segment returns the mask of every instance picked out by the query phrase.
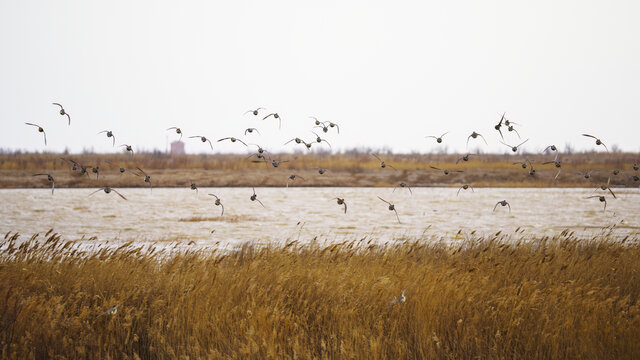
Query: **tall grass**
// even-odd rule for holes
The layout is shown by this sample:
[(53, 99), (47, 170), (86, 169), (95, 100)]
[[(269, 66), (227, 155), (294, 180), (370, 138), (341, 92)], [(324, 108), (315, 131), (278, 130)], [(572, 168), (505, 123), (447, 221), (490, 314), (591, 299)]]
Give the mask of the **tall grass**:
[[(616, 240), (607, 235), (583, 241), (567, 231), (553, 237), (527, 238), (511, 243), (500, 237), (480, 238), (452, 245), (414, 240), (382, 245), (362, 241), (324, 246), (292, 243), (278, 247), (243, 247), (235, 251), (222, 253), (210, 250), (172, 251), (126, 244), (116, 248), (100, 247), (87, 253), (76, 243), (64, 241), (55, 233), (21, 242), (16, 234), (7, 234), (0, 250), (0, 357), (5, 358), (208, 358), (358, 358), (362, 359), (435, 358), (596, 358), (601, 359), (640, 358), (640, 314), (639, 297), (640, 249), (637, 239)], [(407, 302), (387, 306), (407, 286)], [(117, 314), (100, 314), (119, 303)]]

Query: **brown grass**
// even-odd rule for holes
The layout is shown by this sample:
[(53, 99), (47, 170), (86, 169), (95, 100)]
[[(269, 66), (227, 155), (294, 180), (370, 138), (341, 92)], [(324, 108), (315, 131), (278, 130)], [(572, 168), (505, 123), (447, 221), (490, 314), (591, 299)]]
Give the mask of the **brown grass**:
[[(640, 358), (640, 309), (639, 300), (640, 246), (637, 239), (615, 240), (608, 234), (584, 240), (566, 231), (552, 238), (524, 237), (521, 242), (497, 236), (450, 245), (414, 240), (379, 246), (363, 241), (326, 246), (289, 244), (285, 246), (257, 248), (249, 246), (227, 253), (199, 250), (176, 252), (138, 247), (134, 243), (90, 253), (82, 252), (76, 243), (62, 241), (55, 233), (21, 243), (16, 235), (6, 236), (0, 252), (0, 358), (15, 358), (242, 358), (318, 358), (377, 359), (423, 358), (634, 359)], [(388, 308), (388, 304), (408, 285), (407, 301)], [(116, 315), (99, 315), (116, 304), (121, 304)]]
[[(289, 175), (294, 172), (307, 180), (295, 180), (292, 186), (354, 186), (371, 187), (394, 186), (403, 181), (412, 186), (459, 186), (465, 182), (480, 187), (593, 187), (606, 182), (613, 168), (621, 170), (621, 174), (612, 178), (613, 184), (619, 186), (639, 186), (629, 176), (637, 173), (631, 167), (639, 155), (627, 153), (597, 153), (562, 155), (563, 170), (557, 181), (552, 180), (558, 170), (552, 165), (542, 165), (543, 162), (553, 160), (553, 155), (498, 155), (486, 154), (471, 157), (469, 162), (454, 163), (461, 155), (408, 154), (382, 155), (386, 162), (399, 170), (380, 169), (379, 164), (372, 155), (360, 153), (336, 154), (274, 154), (274, 159), (290, 160), (277, 168), (261, 163), (254, 163), (243, 155), (190, 155), (138, 154), (131, 156), (124, 154), (100, 154), (62, 155), (68, 159), (72, 159), (86, 166), (99, 166), (101, 175), (98, 181), (94, 173), (87, 177), (71, 172), (69, 164), (60, 159), (60, 154), (26, 154), (12, 155), (0, 154), (0, 188), (50, 187), (45, 177), (32, 177), (35, 172), (49, 172), (55, 177), (57, 187), (142, 187), (147, 186), (141, 177), (133, 175), (138, 166), (151, 175), (153, 186), (172, 187), (186, 187), (193, 181), (200, 187), (253, 186), (284, 186)], [(537, 172), (532, 178), (527, 170), (511, 163), (530, 158)], [(438, 171), (432, 170), (430, 166), (451, 169), (463, 169), (465, 173), (454, 173), (447, 176)], [(576, 171), (598, 170), (589, 180), (583, 179)], [(321, 167), (330, 170), (324, 175), (318, 175), (314, 167)], [(118, 173), (119, 166), (126, 168), (125, 174)]]

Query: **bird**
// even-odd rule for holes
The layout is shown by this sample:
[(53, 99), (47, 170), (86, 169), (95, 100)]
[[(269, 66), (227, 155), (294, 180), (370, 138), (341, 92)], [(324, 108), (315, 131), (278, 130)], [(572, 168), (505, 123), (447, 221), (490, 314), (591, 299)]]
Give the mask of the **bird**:
[(114, 192), (122, 198), (122, 199), (126, 200), (128, 199), (116, 190), (108, 186), (106, 186), (104, 187), (99, 189), (88, 195), (91, 196), (96, 193), (100, 191), (104, 191), (107, 195), (108, 194), (112, 191)]
[(108, 130), (105, 130), (98, 133), (96, 134), (106, 133), (107, 138), (111, 137), (112, 139), (112, 147), (115, 146), (115, 136), (114, 136), (112, 131)]
[(450, 132), (446, 132), (439, 136), (435, 136), (431, 135), (429, 136), (425, 136), (425, 138), (434, 138), (438, 144), (443, 142), (443, 137), (449, 133)]
[(327, 169), (318, 167), (314, 167), (314, 169), (318, 169), (317, 170), (320, 175), (322, 175), (327, 171), (328, 171)]
[(93, 169), (91, 169), (93, 173), (97, 175), (96, 179), (99, 179), (99, 166), (97, 165), (93, 167), (91, 168)]
[(405, 292), (410, 288), (413, 286), (409, 286), (403, 290), (400, 296), (392, 301), (390, 303), (387, 307), (387, 309), (388, 309), (396, 303), (404, 303), (406, 300)]
[(303, 180), (304, 181), (305, 179), (301, 176), (295, 174), (291, 174), (288, 178), (286, 184), (287, 189), (290, 181), (294, 181), (297, 178), (299, 178)]
[(244, 134), (247, 135), (247, 133), (253, 133), (253, 131), (256, 131), (259, 135), (260, 133), (257, 128), (248, 128), (246, 129), (245, 130)]
[(257, 200), (257, 195), (255, 191), (255, 188), (251, 188), (253, 189), (253, 194), (250, 198), (251, 201), (257, 201), (264, 207), (265, 207), (263, 203), (258, 199)]
[(615, 169), (613, 170), (612, 170), (611, 174), (615, 176), (619, 175), (620, 171), (619, 169)]
[(467, 154), (461, 157), (456, 160), (456, 164), (457, 164), (461, 161), (467, 162), (467, 160), (468, 162), (471, 155), (477, 155), (475, 154)]
[(42, 127), (36, 124), (30, 123), (25, 122), (25, 124), (36, 127), (38, 128), (38, 132), (39, 132), (43, 133), (45, 146), (47, 145), (47, 142), (46, 133)]
[(86, 174), (88, 178), (89, 176), (89, 175), (86, 167), (81, 164), (80, 164), (73, 160), (67, 160), (72, 163), (72, 170), (74, 171), (78, 170), (79, 172), (79, 176), (85, 175)]
[(640, 167), (637, 161), (633, 164), (632, 168), (636, 171), (638, 171)]
[(340, 205), (344, 205), (344, 212), (346, 215), (347, 211), (347, 205), (344, 199), (345, 198), (341, 198), (337, 197), (331, 200), (337, 200), (337, 204)]
[(51, 181), (52, 186), (51, 191), (52, 191), (52, 195), (54, 194), (54, 190), (55, 184), (54, 179), (52, 175), (48, 173), (39, 173), (37, 174), (32, 175), (35, 176), (47, 176), (47, 179), (50, 183)]
[(331, 144), (325, 139), (322, 139), (319, 135), (312, 131), (312, 132), (316, 137), (316, 142), (319, 143), (323, 142), (323, 141), (327, 143), (328, 144), (330, 148), (332, 148)]
[(396, 212), (395, 213), (399, 224), (400, 223), (401, 223), (396, 209), (394, 204), (390, 202), (385, 200), (382, 198), (378, 196), (379, 199), (384, 202), (388, 204), (388, 210)]
[(219, 142), (226, 140), (230, 140), (233, 144), (234, 143), (237, 141), (245, 145), (246, 146), (248, 146), (245, 142), (241, 140), (234, 137), (225, 137), (220, 139), (216, 141)]
[(215, 202), (213, 203), (217, 206), (221, 206), (222, 211), (220, 216), (223, 216), (224, 212), (224, 207), (222, 203), (221, 202), (220, 198), (214, 194), (207, 194), (210, 196), (215, 197)]
[(512, 152), (517, 152), (519, 147), (528, 141), (530, 139), (526, 139), (526, 140), (516, 146), (513, 146), (505, 143), (501, 141), (500, 142), (505, 145), (511, 148)]
[(254, 162), (265, 162), (266, 164), (271, 163), (271, 165), (275, 168), (280, 167), (278, 166), (282, 163), (289, 162), (288, 160), (275, 160), (269, 159), (269, 161), (267, 161), (263, 156), (263, 160), (254, 160)]
[(152, 189), (152, 184), (150, 180), (150, 176), (145, 173), (140, 167), (137, 167), (137, 168), (140, 172), (141, 173), (136, 175), (140, 176), (144, 176), (144, 182), (148, 183), (150, 187), (150, 192)]
[(430, 168), (441, 171), (443, 171), (444, 175), (447, 175), (452, 172), (457, 172), (461, 173), (465, 171), (461, 170), (453, 170), (443, 169), (432, 166), (430, 166)]
[(596, 145), (601, 145), (605, 148), (608, 153), (609, 151), (606, 145), (598, 138), (592, 135), (586, 134), (582, 134), (582, 136), (589, 137), (595, 139), (596, 141), (595, 140)]
[(198, 194), (198, 189), (195, 183), (193, 183), (190, 179), (189, 183), (190, 181), (190, 188), (191, 190), (195, 190), (196, 192), (196, 197)]
[(262, 107), (259, 107), (253, 110), (249, 110), (247, 111), (242, 115), (245, 115), (251, 113), (255, 116), (257, 116), (260, 110), (266, 110), (266, 109)]
[(179, 141), (181, 140), (183, 135), (182, 130), (178, 127), (169, 127), (171, 128), (167, 128), (166, 131), (171, 130), (175, 130), (176, 133), (180, 135)]
[(591, 171), (582, 172), (578, 171), (577, 174), (582, 175), (585, 179), (589, 179), (591, 177), (591, 173), (593, 172), (597, 172), (600, 170), (589, 170)]
[(604, 207), (603, 212), (607, 211), (606, 210), (607, 204), (606, 198), (605, 196), (595, 195), (594, 196), (590, 196), (586, 198), (588, 199), (593, 198), (598, 198), (600, 202), (604, 202)]
[(410, 187), (404, 182), (400, 182), (395, 188), (394, 186), (394, 190), (391, 192), (395, 192), (396, 188), (400, 187), (401, 188), (405, 188), (405, 187), (409, 190), (411, 195), (412, 195), (412, 191)]
[(96, 319), (103, 315), (116, 315), (118, 307), (118, 306), (122, 305), (120, 304), (122, 303), (118, 304), (105, 311), (96, 317)]
[(125, 144), (119, 146), (121, 147), (125, 147), (125, 149), (127, 152), (131, 152), (132, 157), (134, 153), (134, 152), (131, 145)]
[(318, 118), (311, 116), (308, 117), (315, 120), (314, 121), (315, 125), (320, 125), (322, 122), (318, 120)]
[(268, 118), (272, 116), (276, 119), (278, 119), (279, 123), (279, 129), (281, 129), (281, 118), (279, 114), (277, 113), (271, 113), (263, 118), (262, 120), (266, 120)]
[(500, 134), (502, 139), (504, 140), (503, 133), (502, 135), (501, 129), (503, 122), (505, 119), (505, 114), (507, 113), (503, 113), (503, 114), (498, 124), (494, 126), (495, 130), (497, 130)]
[(119, 172), (122, 174), (126, 171), (125, 168), (119, 165), (116, 165), (108, 161), (106, 161), (108, 164), (119, 167)]
[(559, 169), (558, 172), (554, 178), (554, 180), (556, 180), (561, 172), (561, 162), (557, 153), (556, 154), (555, 159), (552, 161), (544, 162), (543, 165), (549, 164), (553, 163), (555, 167)]
[(339, 135), (340, 131), (338, 124), (331, 122), (327, 122), (329, 123), (329, 127), (334, 128), (332, 127), (336, 127), (338, 133)]
[[(304, 144), (305, 146), (308, 144), (301, 139), (301, 138), (296, 137), (292, 139), (283, 144), (284, 145), (286, 145), (292, 142), (295, 142), (297, 144)], [(310, 147), (309, 145), (307, 148), (309, 149)]]
[(477, 137), (481, 137), (485, 143), (486, 144), (488, 145), (484, 136), (474, 131), (473, 131), (471, 135), (468, 136), (466, 144), (468, 148), (469, 139), (470, 140), (471, 138), (476, 139)]
[(548, 150), (555, 151), (557, 154), (557, 147), (554, 145), (550, 145), (548, 146), (541, 152), (546, 153), (547, 151)]
[(261, 155), (265, 152), (268, 152), (259, 145), (255, 144), (248, 144), (251, 145), (256, 146), (258, 149), (257, 150), (260, 155)]
[(465, 184), (463, 185), (458, 189), (456, 197), (457, 195), (458, 197), (461, 190), (466, 190), (470, 188), (471, 188), (472, 192), (475, 192), (472, 186), (468, 185), (469, 184)]
[(600, 185), (600, 187), (595, 190), (596, 192), (599, 188), (600, 189), (604, 191), (609, 191), (615, 200), (617, 198), (615, 194), (609, 186), (610, 182), (610, 177), (606, 185), (604, 184)]
[(513, 162), (512, 165), (518, 164), (521, 165), (522, 168), (525, 169), (527, 168), (527, 163), (531, 168), (532, 166), (531, 161), (528, 159), (523, 160), (525, 161), (519, 162)]
[(384, 169), (385, 168), (388, 166), (389, 167), (395, 170), (397, 170), (396, 168), (391, 165), (386, 164), (384, 161), (375, 154), (370, 154), (373, 156), (379, 161), (380, 161), (380, 167)]
[(189, 136), (189, 138), (200, 138), (201, 142), (209, 142), (212, 151), (213, 149), (211, 141), (204, 136)]
[[(511, 132), (515, 132), (519, 139), (521, 138), (518, 131), (515, 129), (513, 125), (508, 125), (507, 128), (508, 131)], [(514, 124), (516, 123), (511, 123)]]
[(68, 125), (70, 125), (70, 115), (67, 113), (66, 112), (62, 105), (58, 103), (53, 103), (51, 104), (56, 105), (60, 107), (59, 115), (64, 116), (66, 115), (68, 118)]
[(511, 212), (511, 208), (509, 203), (505, 200), (501, 200), (503, 201), (498, 201), (494, 207), (493, 209), (494, 213), (498, 205), (504, 206), (508, 206), (509, 210), (509, 212)]

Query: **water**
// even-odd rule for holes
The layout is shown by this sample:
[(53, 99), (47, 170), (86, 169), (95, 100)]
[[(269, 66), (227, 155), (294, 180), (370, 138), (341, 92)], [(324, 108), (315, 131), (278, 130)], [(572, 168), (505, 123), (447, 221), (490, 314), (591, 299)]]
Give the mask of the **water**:
[[(475, 229), (480, 235), (498, 231), (511, 232), (520, 227), (528, 233), (554, 235), (567, 228), (586, 235), (602, 231), (603, 227), (618, 224), (617, 235), (640, 234), (640, 192), (636, 189), (617, 189), (618, 200), (607, 196), (607, 210), (603, 213), (603, 202), (585, 197), (604, 192), (591, 189), (536, 189), (482, 188), (463, 191), (456, 197), (456, 188), (414, 188), (412, 196), (407, 189), (367, 188), (256, 188), (258, 197), (266, 207), (250, 200), (251, 188), (201, 188), (196, 198), (196, 192), (187, 188), (174, 189), (124, 189), (118, 190), (129, 199), (123, 200), (113, 193), (100, 192), (88, 198), (93, 189), (57, 189), (53, 197), (48, 189), (0, 190), (0, 232), (16, 231), (26, 236), (52, 228), (68, 240), (95, 237), (104, 241), (165, 241), (183, 243), (193, 241), (199, 245), (280, 242), (295, 239), (307, 242), (316, 236), (327, 241), (353, 240), (367, 236), (378, 241), (419, 236), (423, 233), (433, 238), (454, 238), (460, 229), (466, 235)], [(216, 207), (208, 192), (220, 196), (225, 207), (224, 217), (219, 217), (221, 208)], [(395, 203), (401, 223), (397, 221), (396, 216), (378, 196)], [(510, 203), (512, 211), (500, 206), (492, 213), (495, 203), (504, 198)], [(348, 205), (347, 215), (335, 201), (335, 197), (345, 198)]]

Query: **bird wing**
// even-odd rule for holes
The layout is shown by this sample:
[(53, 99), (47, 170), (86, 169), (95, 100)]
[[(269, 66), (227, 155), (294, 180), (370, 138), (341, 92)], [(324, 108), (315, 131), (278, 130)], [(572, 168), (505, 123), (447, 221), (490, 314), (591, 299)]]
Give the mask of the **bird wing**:
[(33, 126), (40, 128), (40, 126), (36, 124), (32, 123), (25, 122), (25, 124)]
[(211, 150), (213, 150), (213, 147), (211, 141), (208, 139), (205, 140), (208, 141), (210, 145)]
[(582, 134), (582, 136), (593, 138), (597, 140), (597, 138), (595, 136), (587, 134)]
[(224, 205), (222, 204), (220, 204), (222, 211), (220, 216), (223, 216), (224, 212)]
[(400, 222), (399, 216), (396, 209), (394, 207), (394, 211), (397, 218), (399, 224), (401, 224), (401, 220)]
[(123, 199), (126, 200), (128, 199), (116, 190), (112, 188), (111, 190), (113, 191)]
[(52, 103), (53, 105), (57, 105), (58, 106), (62, 109), (64, 109), (62, 105), (58, 103)]
[(70, 126), (70, 122), (71, 118), (70, 120), (70, 115), (67, 113), (64, 114), (68, 117), (68, 123)]
[(463, 188), (463, 186), (462, 186), (458, 189), (456, 197), (457, 195), (458, 197), (460, 192)]
[(391, 203), (387, 201), (378, 196), (379, 199), (388, 204), (389, 204)]
[(89, 194), (88, 196), (91, 196), (96, 193), (100, 191), (103, 191), (104, 190), (104, 186), (103, 188), (101, 188)]
[(272, 114), (269, 114), (262, 118), (264, 119), (261, 120), (265, 120), (269, 117), (275, 115), (275, 113), (270, 113)]
[(47, 145), (47, 140), (46, 133), (43, 129), (43, 134), (44, 138), (45, 146)]
[(486, 140), (483, 135), (479, 134), (477, 135), (481, 137), (482, 137), (482, 138), (485, 143), (485, 144), (489, 145), (488, 144)]
[(226, 138), (222, 138), (218, 140), (216, 141), (219, 142), (220, 142), (224, 140), (231, 139), (230, 137), (224, 137)]
[(495, 211), (497, 207), (500, 203), (501, 202), (497, 202), (494, 206), (493, 211)]
[(601, 142), (601, 143), (605, 148), (607, 151), (608, 153), (609, 151), (607, 147), (604, 143), (605, 142)]
[(344, 212), (346, 215), (347, 211), (347, 203), (345, 202), (343, 202), (344, 206)]
[(441, 138), (445, 136), (445, 135), (449, 133), (450, 132), (446, 132), (444, 133), (439, 137)]
[(442, 171), (444, 169), (442, 169), (432, 166), (429, 167), (436, 170), (438, 170)]
[(516, 146), (519, 147), (527, 142), (529, 139), (527, 139), (518, 145)]

